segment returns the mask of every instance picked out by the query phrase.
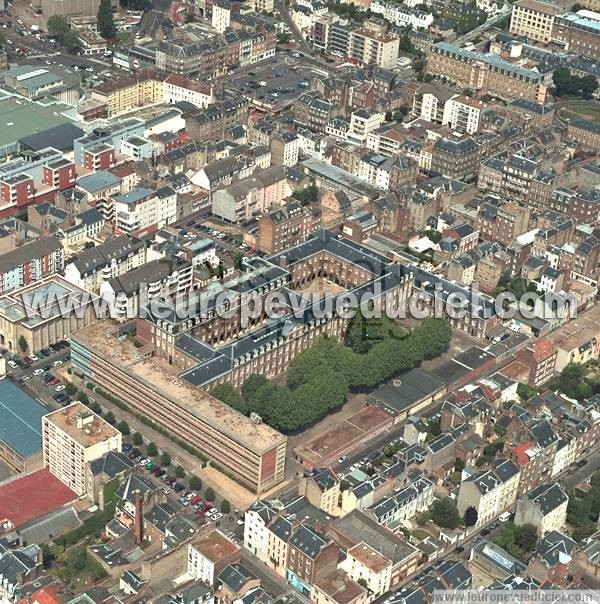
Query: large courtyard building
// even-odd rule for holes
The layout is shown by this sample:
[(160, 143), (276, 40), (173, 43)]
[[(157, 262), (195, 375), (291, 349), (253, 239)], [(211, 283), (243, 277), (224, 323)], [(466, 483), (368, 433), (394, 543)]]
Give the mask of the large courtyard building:
[(436, 75), (445, 77), (459, 86), (469, 88), (481, 94), (487, 94), (509, 100), (520, 98), (536, 101), (544, 102), (546, 95), (547, 83), (544, 75), (535, 70), (526, 68), (510, 62), (493, 53), (484, 53), (467, 49), (445, 42), (438, 42), (432, 46), (427, 65), (427, 72)]

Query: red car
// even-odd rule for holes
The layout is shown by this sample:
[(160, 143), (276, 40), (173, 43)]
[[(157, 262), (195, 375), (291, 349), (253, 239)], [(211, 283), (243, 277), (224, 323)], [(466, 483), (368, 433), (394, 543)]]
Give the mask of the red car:
[(212, 508), (212, 504), (210, 503), (206, 503), (202, 508), (202, 512), (204, 513), (211, 509)]
[(190, 503), (193, 505), (199, 503), (201, 501), (201, 497), (197, 495), (196, 497), (192, 498), (192, 499)]

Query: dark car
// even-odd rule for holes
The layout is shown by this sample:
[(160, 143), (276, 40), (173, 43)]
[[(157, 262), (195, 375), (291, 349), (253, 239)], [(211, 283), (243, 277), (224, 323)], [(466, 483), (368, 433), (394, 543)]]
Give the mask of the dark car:
[(490, 534), (490, 529), (486, 528), (482, 530), (480, 534), (482, 535), (480, 536), (486, 536)]
[(175, 483), (173, 486), (174, 490), (178, 493), (184, 490), (185, 488), (185, 486), (183, 484), (179, 483)]
[(582, 459), (584, 460), (580, 460), (577, 464), (577, 467), (581, 468), (581, 467), (585, 466), (588, 462), (588, 460), (586, 459)]

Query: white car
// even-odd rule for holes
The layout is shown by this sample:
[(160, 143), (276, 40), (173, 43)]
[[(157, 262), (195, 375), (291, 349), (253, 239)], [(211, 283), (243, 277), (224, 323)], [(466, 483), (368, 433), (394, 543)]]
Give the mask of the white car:
[(56, 385), (55, 390), (56, 392), (60, 392), (64, 390), (65, 390), (65, 385), (61, 384), (57, 386)]
[(163, 493), (169, 495), (167, 494), (171, 493), (171, 489), (167, 487), (163, 487), (162, 489)]
[(223, 514), (218, 512), (210, 516), (212, 520), (216, 521), (223, 517)]
[(7, 363), (9, 366), (10, 367), (14, 369), (18, 368), (18, 366), (16, 362), (12, 360), (9, 360)]
[(63, 361), (61, 360), (55, 360), (52, 364), (53, 366), (57, 366), (63, 364)]
[(213, 507), (214, 508), (210, 508), (206, 513), (206, 515), (211, 516), (211, 517), (219, 511), (217, 509)]
[(44, 373), (44, 370), (42, 368), (38, 368), (34, 370), (33, 373), (34, 376), (40, 375)]
[(139, 463), (140, 466), (145, 466), (150, 460), (146, 458), (143, 458)]
[(28, 355), (28, 358), (32, 361), (37, 361), (39, 360), (37, 356), (34, 354), (32, 353)]
[(195, 498), (198, 495), (194, 492), (190, 492), (184, 497), (189, 501)]

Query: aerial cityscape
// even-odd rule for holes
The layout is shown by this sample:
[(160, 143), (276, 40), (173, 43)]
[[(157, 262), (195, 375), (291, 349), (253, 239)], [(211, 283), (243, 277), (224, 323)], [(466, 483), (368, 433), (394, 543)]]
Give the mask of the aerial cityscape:
[(0, 0), (0, 604), (496, 604), (507, 601), (600, 603), (600, 0), (145, 0)]

